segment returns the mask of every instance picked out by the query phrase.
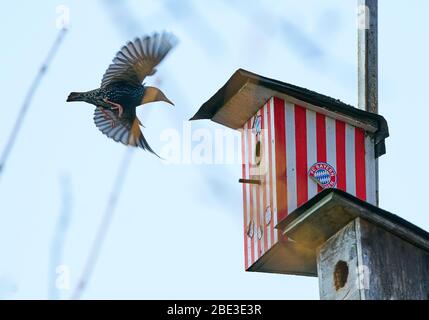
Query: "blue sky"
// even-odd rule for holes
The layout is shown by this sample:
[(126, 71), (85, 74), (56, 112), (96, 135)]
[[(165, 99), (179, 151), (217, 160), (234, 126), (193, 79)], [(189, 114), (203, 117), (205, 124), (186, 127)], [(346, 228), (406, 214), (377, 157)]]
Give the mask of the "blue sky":
[[(155, 150), (162, 150), (161, 133), (168, 128), (182, 132), (183, 123), (239, 68), (309, 88), (355, 105), (357, 100), (356, 1), (329, 0), (277, 1), (181, 1), (179, 7), (176, 1), (48, 1), (40, 2), (20, 1), (6, 2), (0, 12), (2, 46), (0, 81), (2, 101), (0, 124), (0, 151), (4, 147), (26, 92), (56, 35), (56, 7), (62, 3), (70, 8), (70, 27), (62, 45), (35, 95), (16, 144), (0, 179), (0, 298), (48, 298), (48, 283), (53, 277), (49, 262), (57, 221), (62, 207), (61, 178), (69, 177), (71, 209), (70, 223), (64, 238), (61, 263), (70, 268), (72, 288), (80, 275), (102, 215), (125, 148), (104, 137), (93, 124), (93, 107), (82, 103), (67, 104), (65, 100), (69, 92), (93, 89), (99, 85), (102, 75), (116, 52), (127, 40), (158, 30), (169, 30), (176, 34), (181, 42), (148, 82), (159, 86), (175, 104), (174, 109), (162, 103), (148, 105), (137, 111), (145, 127), (144, 134)], [(318, 299), (318, 279), (312, 278), (243, 272), (241, 189), (237, 182), (241, 172), (240, 165), (167, 165), (148, 153), (137, 151), (133, 155), (121, 197), (92, 277), (83, 298), (195, 298)], [(429, 157), (426, 128), (429, 111), (426, 101), (429, 47), (426, 41), (429, 25), (426, 18), (429, 4), (421, 0), (405, 6), (403, 1), (379, 0), (380, 113), (388, 120), (391, 136), (387, 141), (387, 154), (380, 159), (380, 205), (429, 231), (429, 221), (426, 202), (427, 188), (426, 170)], [(219, 125), (206, 121), (192, 123), (193, 130), (200, 128), (219, 129)], [(67, 299), (72, 291), (58, 291), (58, 297)]]

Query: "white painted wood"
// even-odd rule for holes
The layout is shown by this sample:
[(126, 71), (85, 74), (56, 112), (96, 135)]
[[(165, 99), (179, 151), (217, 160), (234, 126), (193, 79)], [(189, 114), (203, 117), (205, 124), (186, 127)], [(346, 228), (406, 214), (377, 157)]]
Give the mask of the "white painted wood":
[(286, 167), (288, 187), (288, 200), (288, 211), (290, 212), (296, 209), (297, 205), (297, 193), (296, 162), (295, 135), (295, 110), (294, 105), (289, 102), (286, 102), (285, 117), (286, 147)]
[(346, 191), (356, 197), (356, 174), (355, 167), (356, 169), (355, 160), (355, 128), (347, 123), (345, 129), (345, 134), (346, 168)]

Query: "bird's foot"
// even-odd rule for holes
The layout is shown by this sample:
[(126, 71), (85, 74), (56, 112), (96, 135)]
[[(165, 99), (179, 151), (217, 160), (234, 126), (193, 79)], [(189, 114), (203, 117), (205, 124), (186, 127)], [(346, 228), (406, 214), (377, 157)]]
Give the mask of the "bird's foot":
[(108, 100), (108, 98), (104, 98), (104, 102), (108, 103), (108, 104), (112, 105), (111, 109), (114, 110), (118, 110), (118, 117), (121, 117), (123, 113), (123, 107), (121, 105)]
[(105, 119), (110, 121), (111, 128), (114, 128), (116, 125), (116, 120), (109, 115), (101, 106), (100, 108), (101, 112), (102, 112)]

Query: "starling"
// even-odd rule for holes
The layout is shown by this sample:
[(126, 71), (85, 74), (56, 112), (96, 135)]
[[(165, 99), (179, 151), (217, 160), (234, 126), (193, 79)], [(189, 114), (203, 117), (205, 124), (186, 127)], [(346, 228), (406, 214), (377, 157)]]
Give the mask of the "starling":
[(102, 133), (116, 141), (130, 146), (139, 147), (156, 155), (147, 142), (140, 129), (141, 123), (136, 115), (136, 107), (149, 102), (162, 101), (175, 105), (157, 88), (141, 84), (146, 77), (152, 75), (156, 72), (155, 68), (175, 45), (176, 39), (171, 33), (155, 33), (150, 36), (138, 38), (122, 47), (115, 57), (103, 76), (100, 88), (84, 92), (71, 92), (66, 101), (82, 101), (96, 106), (94, 116), (95, 125)]

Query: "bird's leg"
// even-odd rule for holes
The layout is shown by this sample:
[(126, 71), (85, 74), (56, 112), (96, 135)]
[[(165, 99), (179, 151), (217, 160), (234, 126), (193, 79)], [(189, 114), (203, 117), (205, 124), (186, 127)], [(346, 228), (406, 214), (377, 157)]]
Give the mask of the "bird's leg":
[(104, 107), (99, 107), (100, 111), (102, 112), (105, 119), (108, 120), (112, 120), (112, 117), (102, 108)]
[(118, 110), (118, 117), (121, 117), (123, 113), (123, 107), (121, 105), (108, 100), (108, 98), (104, 98), (104, 102), (108, 103), (108, 104), (112, 105), (111, 109), (114, 110)]
[(102, 107), (99, 107), (101, 112), (103, 113), (104, 117), (106, 120), (110, 120), (111, 124), (111, 126), (112, 128), (116, 126), (116, 120), (109, 115)]

